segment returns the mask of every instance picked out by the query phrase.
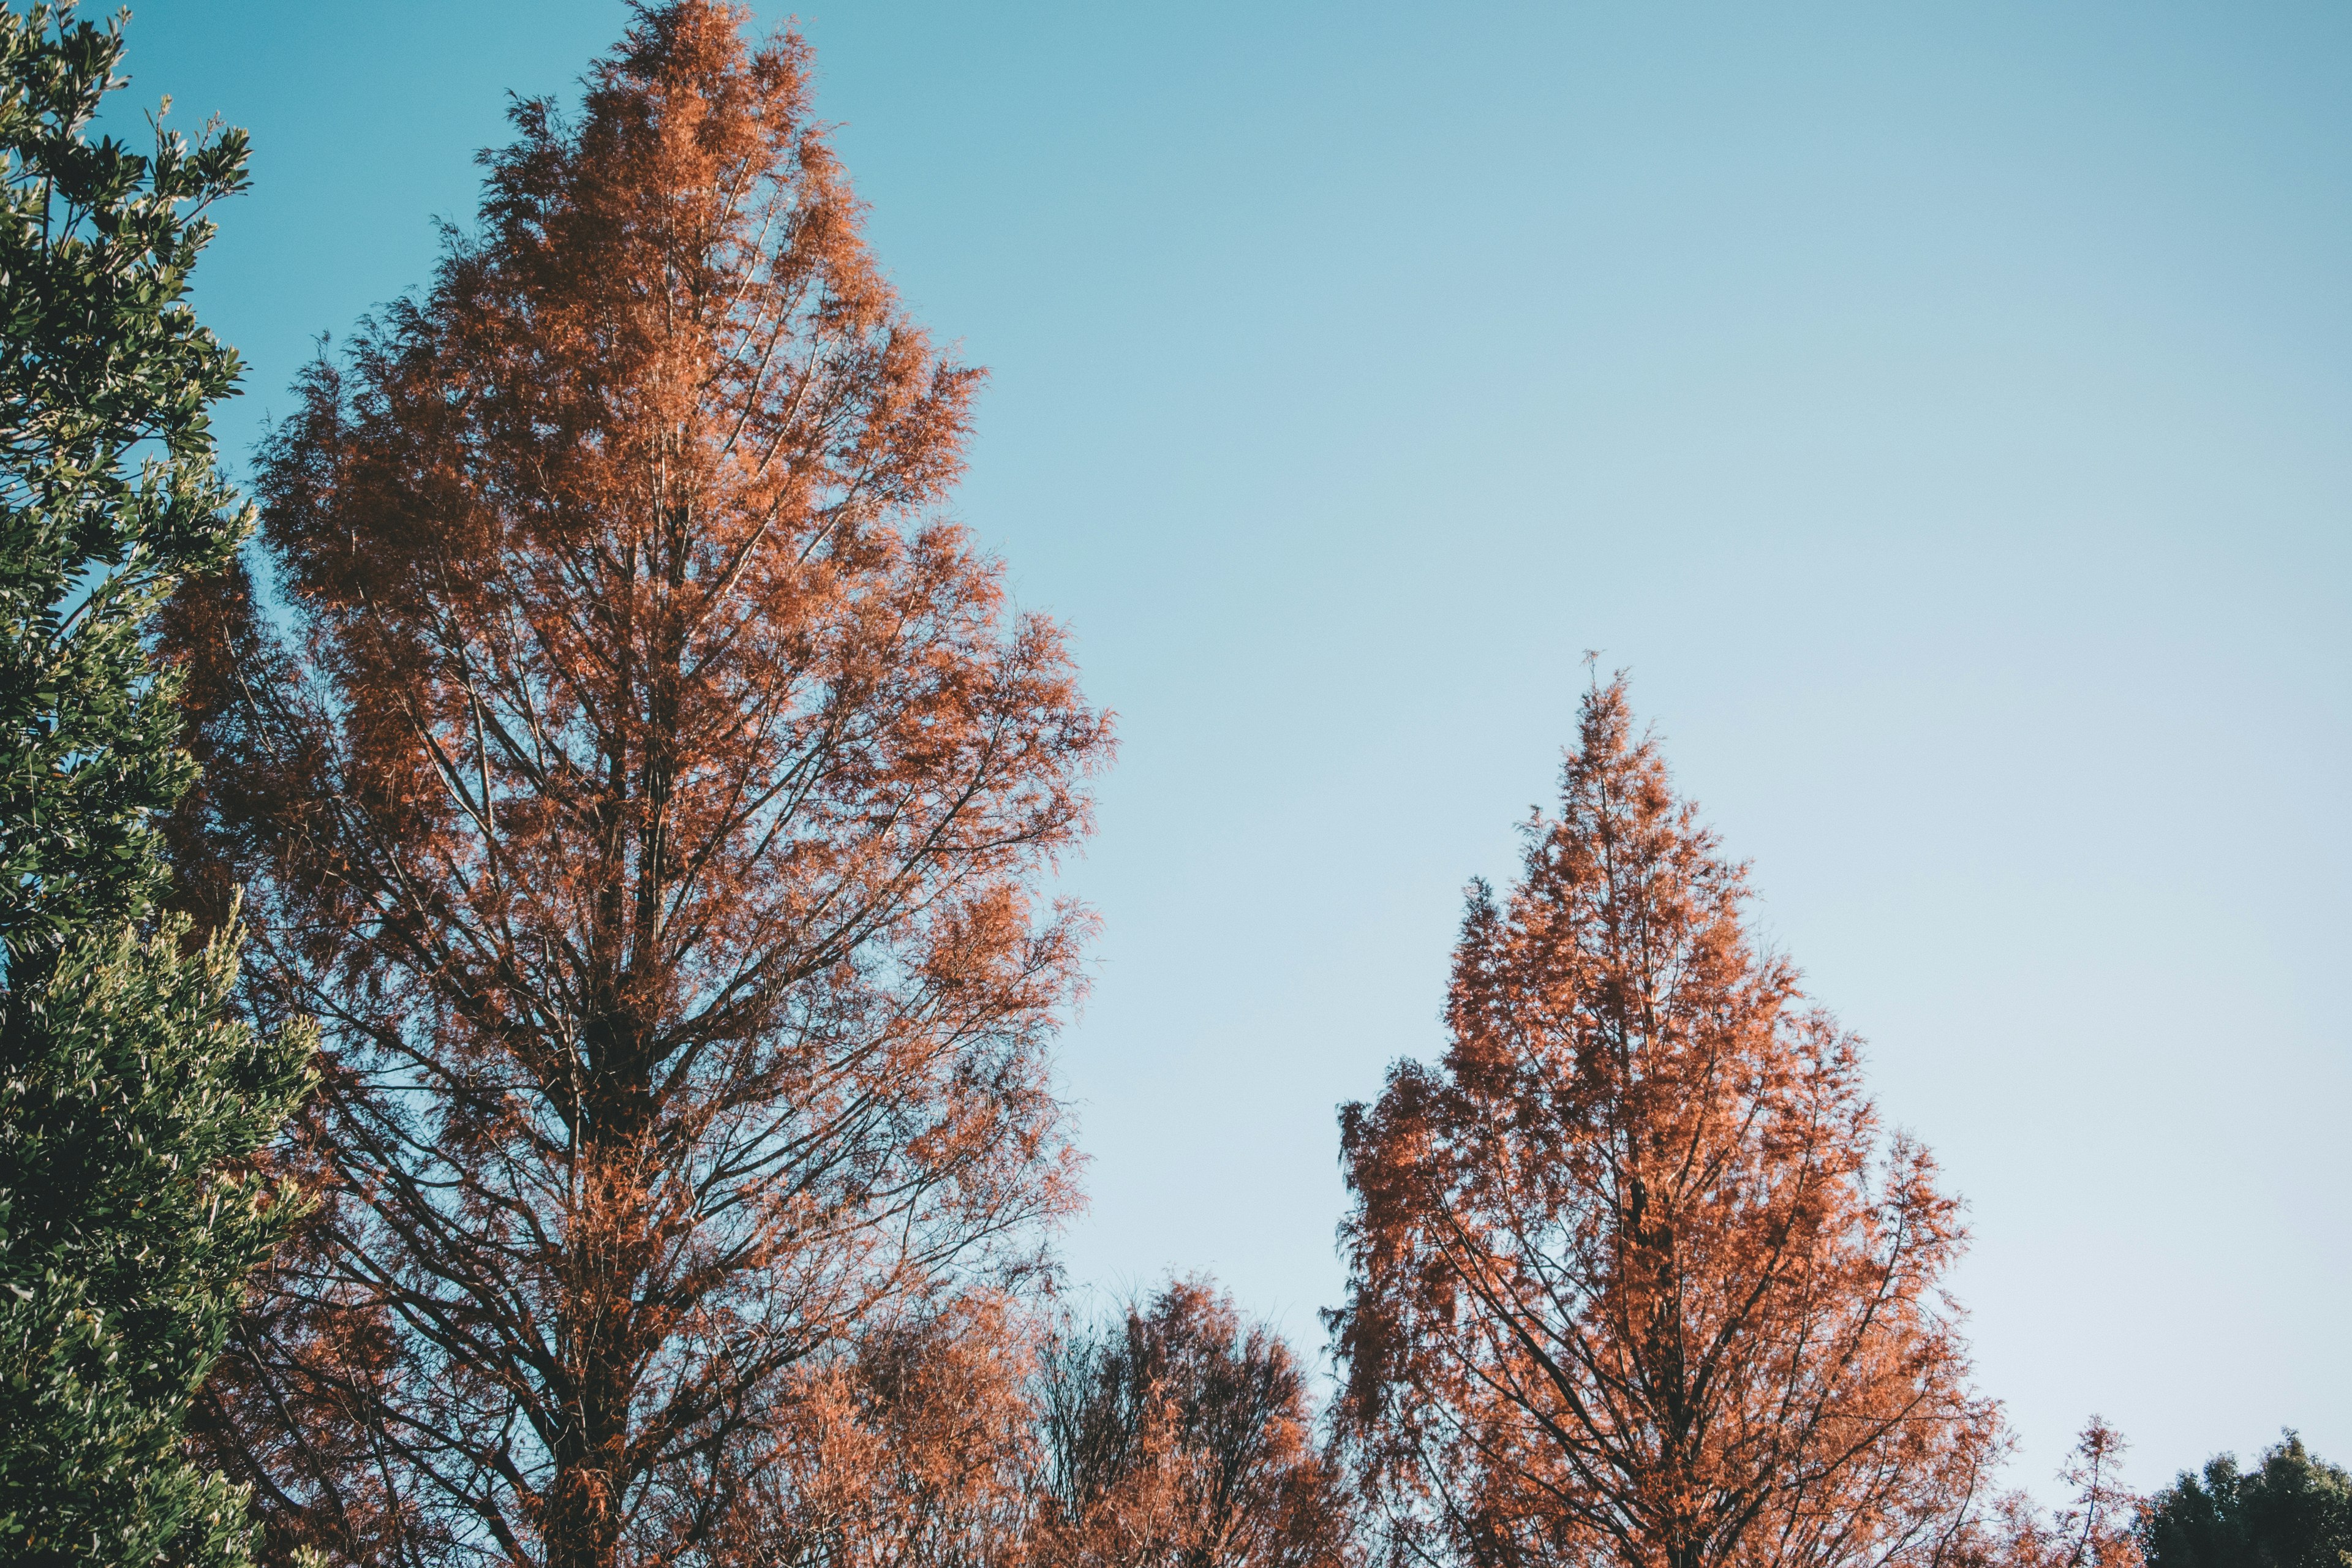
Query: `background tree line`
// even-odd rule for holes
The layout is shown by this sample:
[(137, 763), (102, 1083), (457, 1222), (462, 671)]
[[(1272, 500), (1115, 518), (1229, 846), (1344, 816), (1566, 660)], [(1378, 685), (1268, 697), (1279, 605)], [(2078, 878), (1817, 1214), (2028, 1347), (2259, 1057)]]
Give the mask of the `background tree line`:
[(807, 48), (709, 0), (647, 1), (572, 110), (528, 100), (435, 278), (306, 371), (242, 507), (216, 474), (205, 416), (238, 371), (182, 299), (215, 201), (244, 183), (239, 132), (129, 149), (88, 134), (123, 44), (66, 9), (1, 13), (5, 604), (0, 1125), (0, 1541), (21, 1562), (1216, 1565), (1622, 1563), (1623, 1568), (2226, 1568), (2336, 1563), (2346, 1544), (2346, 1479), (2289, 1441), (2244, 1475), (2225, 1460), (2144, 1502), (2120, 1486), (2117, 1436), (2094, 1422), (2055, 1516), (1991, 1487), (2006, 1442), (1943, 1289), (1966, 1237), (1927, 1152), (1880, 1125), (1853, 1040), (1747, 932), (1745, 880), (1634, 725), (1622, 680), (1591, 687), (1554, 811), (1530, 821), (1517, 884), (1470, 890), (1436, 1063), (1400, 1062), (1376, 1100), (1341, 1110), (1349, 1299), (1329, 1316), (1339, 1385), (1325, 1410), (1295, 1352), (1203, 1280), (1179, 1280), (1098, 1321), (1062, 1303), (1048, 1245), (1079, 1176), (1049, 1050), (1080, 984), (1089, 914), (1045, 888), (1091, 828), (1088, 781), (1113, 752), (1111, 716), (1086, 702), (1058, 626), (1006, 605), (1001, 568), (945, 516), (980, 376), (933, 347), (865, 249), (860, 208), (811, 111)]

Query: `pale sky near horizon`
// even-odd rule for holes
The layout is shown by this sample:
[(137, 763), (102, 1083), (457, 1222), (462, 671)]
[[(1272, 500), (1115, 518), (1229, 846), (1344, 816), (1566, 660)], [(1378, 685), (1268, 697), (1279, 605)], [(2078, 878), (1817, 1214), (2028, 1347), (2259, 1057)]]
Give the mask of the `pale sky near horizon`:
[[(1205, 1269), (1311, 1352), (1339, 1287), (1335, 1106), (1376, 1093), (1387, 1062), (1442, 1048), (1436, 1016), (1465, 879), (1511, 875), (1518, 820), (1551, 795), (1590, 647), (1631, 673), (1633, 700), (1733, 853), (1753, 858), (1759, 926), (1869, 1047), (1882, 1110), (1937, 1151), (1977, 1237), (1959, 1278), (1984, 1390), (2005, 1402), (2023, 1447), (2012, 1479), (2044, 1493), (2073, 1431), (2095, 1410), (2123, 1428), (2137, 1485), (2297, 1426), (2320, 1454), (2352, 1464), (2352, 1029), (2344, 1005), (2352, 917), (2352, 9), (2312, 4), (1860, 5), (833, 4), (805, 11), (824, 118), (871, 212), (872, 243), (919, 318), (992, 373), (957, 512), (1006, 559), (1021, 601), (1069, 626), (1091, 697), (1118, 710), (1123, 755), (1101, 784), (1099, 836), (1067, 879), (1105, 918), (1091, 999), (1061, 1047), (1094, 1203), (1062, 1241), (1073, 1281), (1110, 1292)], [(625, 19), (614, 0), (405, 0), (400, 6), (148, 0), (131, 22), (131, 97), (251, 128), (257, 178), (197, 274), (199, 310), (253, 366), (221, 430), (234, 468), (320, 333), (428, 278), (437, 216), (465, 223), (508, 90), (564, 94)]]

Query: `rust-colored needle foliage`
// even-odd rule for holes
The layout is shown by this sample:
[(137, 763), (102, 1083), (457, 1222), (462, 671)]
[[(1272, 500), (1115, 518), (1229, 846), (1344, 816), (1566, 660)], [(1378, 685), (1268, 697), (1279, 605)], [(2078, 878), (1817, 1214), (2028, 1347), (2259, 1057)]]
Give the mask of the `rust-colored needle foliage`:
[(1964, 1238), (1924, 1151), (1882, 1133), (1861, 1086), (1853, 1040), (1801, 997), (1792, 968), (1757, 951), (1741, 928), (1744, 875), (1674, 793), (1654, 744), (1633, 739), (1622, 680), (1588, 696), (1557, 816), (1532, 823), (1522, 879), (1503, 906), (1475, 887), (1456, 954), (1442, 1065), (1398, 1064), (1377, 1104), (1343, 1110), (1343, 1163), (1356, 1203), (1343, 1233), (1352, 1269), (1349, 1304), (1334, 1317), (1346, 1373), (1341, 1422), (1402, 1558), (1496, 1565), (1620, 1563), (1626, 1568), (1821, 1568), (1931, 1562), (1953, 1547), (1997, 1437), (1993, 1409), (1967, 1392), (1965, 1353), (1937, 1286)]
[(1353, 1517), (1346, 1489), (1318, 1442), (1305, 1375), (1280, 1338), (1259, 1325), (1244, 1328), (1230, 1300), (1198, 1282), (1178, 1281), (1099, 1331), (1068, 1330), (1047, 1347), (1038, 1403), (1043, 1468), (1031, 1561), (1041, 1568), (1344, 1568), (1356, 1560)]
[(320, 1018), (331, 1066), (297, 1162), (326, 1197), (319, 1222), (284, 1261), (217, 1395), (216, 1432), (278, 1533), (349, 1561), (594, 1564), (775, 1560), (759, 1521), (865, 1324), (948, 1321), (954, 1292), (1022, 1268), (1037, 1225), (1069, 1201), (1069, 1157), (1044, 1053), (1076, 978), (1083, 911), (1039, 905), (1031, 889), (1089, 825), (1085, 778), (1108, 753), (1107, 719), (1083, 701), (1055, 626), (1006, 610), (998, 569), (930, 511), (958, 472), (975, 374), (944, 360), (901, 314), (859, 239), (859, 209), (808, 112), (808, 56), (794, 37), (750, 47), (730, 6), (646, 3), (571, 122), (527, 101), (513, 145), (491, 154), (479, 231), (452, 243), (434, 283), (308, 374), (261, 467), (264, 531), (292, 629), (272, 635), (243, 585), (181, 599), (164, 636), (187, 667), (206, 784), (180, 827), (184, 880), (200, 901), (248, 884), (253, 1006)]
[(1022, 1568), (1031, 1562), (1028, 1539), (1034, 1501), (1035, 1413), (1028, 1396), (1037, 1342), (1036, 1320), (995, 1293), (970, 1292), (916, 1315), (889, 1314), (861, 1324), (853, 1353), (827, 1359), (801, 1382), (793, 1445), (752, 1479), (754, 1505), (737, 1510), (721, 1553), (730, 1561), (810, 1568)]
[(2011, 1493), (1998, 1500), (1994, 1517), (1969, 1531), (1970, 1540), (1960, 1555), (1960, 1568), (2144, 1568), (2139, 1532), (2146, 1501), (2121, 1480), (2121, 1460), (2128, 1444), (2119, 1433), (2095, 1415), (2085, 1426), (2059, 1476), (2074, 1489), (2071, 1502), (2047, 1517), (2022, 1493)]

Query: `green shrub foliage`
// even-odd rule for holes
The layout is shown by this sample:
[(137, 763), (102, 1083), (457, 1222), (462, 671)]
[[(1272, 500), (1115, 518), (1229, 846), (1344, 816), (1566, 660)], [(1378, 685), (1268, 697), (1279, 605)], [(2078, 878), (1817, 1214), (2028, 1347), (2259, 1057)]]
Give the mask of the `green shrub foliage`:
[(156, 819), (190, 783), (171, 681), (153, 671), (141, 638), (150, 615), (177, 580), (228, 563), (248, 522), (215, 467), (208, 411), (236, 383), (236, 356), (199, 324), (184, 299), (191, 268), (213, 231), (205, 208), (245, 182), (243, 133), (212, 129), (193, 142), (157, 126), (149, 153), (91, 132), (101, 99), (121, 85), (121, 21), (93, 26), (68, 7), (0, 11), (0, 1560), (33, 1563), (240, 1563), (247, 1554), (241, 1495), (181, 1456), (180, 1423), (237, 1312), (243, 1281), (299, 1206), (250, 1166), (306, 1088), (310, 1046), (297, 1030), (266, 1040), (229, 1014), (235, 931), (195, 943), (184, 921), (158, 913), (165, 875)]

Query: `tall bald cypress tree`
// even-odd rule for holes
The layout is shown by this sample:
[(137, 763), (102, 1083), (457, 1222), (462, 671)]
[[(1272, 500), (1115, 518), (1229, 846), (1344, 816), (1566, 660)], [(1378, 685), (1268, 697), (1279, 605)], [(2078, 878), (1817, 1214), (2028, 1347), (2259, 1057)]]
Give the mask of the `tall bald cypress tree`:
[(306, 1084), (308, 1044), (259, 1038), (224, 1011), (235, 968), (232, 932), (200, 946), (158, 908), (165, 876), (155, 821), (190, 782), (173, 689), (148, 663), (142, 631), (161, 596), (184, 576), (226, 564), (247, 521), (215, 468), (207, 411), (234, 389), (237, 358), (197, 322), (184, 298), (191, 267), (213, 231), (204, 209), (245, 183), (244, 133), (211, 129), (194, 143), (159, 129), (149, 153), (89, 132), (104, 95), (121, 86), (121, 20), (95, 27), (66, 6), (0, 11), (0, 1557), (13, 1563), (231, 1563), (245, 1557), (240, 1494), (180, 1456), (182, 1416), (226, 1334), (246, 1276), (286, 1224), (293, 1206), (243, 1166), (283, 1121)]

